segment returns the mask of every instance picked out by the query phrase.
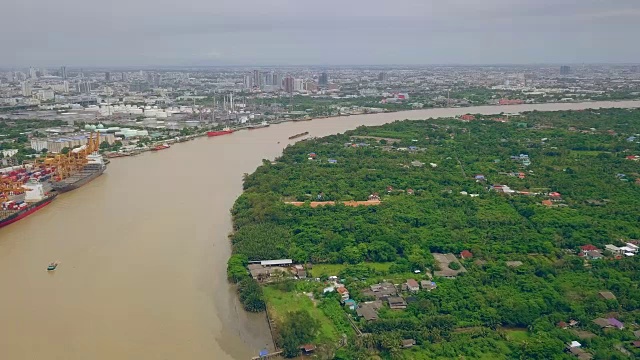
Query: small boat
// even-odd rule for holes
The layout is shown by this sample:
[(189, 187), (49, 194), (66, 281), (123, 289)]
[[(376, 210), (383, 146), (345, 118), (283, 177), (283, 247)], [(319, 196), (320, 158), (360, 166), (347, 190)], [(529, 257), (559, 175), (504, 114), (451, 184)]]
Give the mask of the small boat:
[(58, 262), (53, 262), (49, 264), (47, 268), (47, 271), (52, 271), (56, 270), (57, 266), (58, 266)]

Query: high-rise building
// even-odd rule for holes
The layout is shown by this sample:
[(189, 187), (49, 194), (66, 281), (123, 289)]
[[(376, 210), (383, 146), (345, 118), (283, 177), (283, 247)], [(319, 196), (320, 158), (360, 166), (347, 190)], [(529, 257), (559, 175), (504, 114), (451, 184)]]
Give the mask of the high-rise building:
[(32, 95), (32, 89), (31, 82), (28, 80), (24, 80), (21, 85), (22, 89), (22, 96), (27, 97), (33, 96)]
[(127, 73), (123, 72), (121, 74), (121, 80), (122, 82), (126, 82), (127, 80)]
[(286, 76), (283, 81), (283, 85), (285, 92), (289, 93), (293, 93), (294, 89), (294, 81), (295, 79), (291, 76)]
[(380, 72), (382, 73), (379, 73), (378, 78), (379, 81), (386, 82), (389, 80), (389, 76), (388, 73), (384, 72)]
[(570, 70), (570, 66), (569, 66), (564, 65), (560, 67), (560, 74), (562, 75), (566, 75), (570, 74), (571, 68)]
[(251, 89), (253, 86), (253, 81), (252, 75), (248, 74), (245, 74), (243, 78), (243, 87), (246, 89)]
[(37, 74), (38, 71), (35, 68), (31, 67), (29, 69), (29, 77), (32, 79), (36, 79), (38, 77)]
[(299, 92), (304, 90), (304, 83), (303, 79), (294, 79), (294, 91), (295, 91)]
[(153, 85), (157, 87), (161, 85), (162, 81), (162, 75), (158, 74), (157, 74), (153, 76)]
[(270, 86), (274, 85), (273, 82), (273, 72), (266, 72), (264, 75), (264, 84)]
[(65, 80), (64, 82), (63, 80), (63, 89), (64, 93), (68, 93), (69, 91), (69, 82)]
[(105, 81), (109, 82), (110, 80), (111, 82), (111, 76), (110, 72), (105, 72)]
[(277, 88), (282, 88), (283, 84), (283, 79), (281, 74), (275, 73), (274, 72), (273, 79), (273, 85), (279, 87)]
[(64, 80), (68, 79), (67, 78), (66, 66), (62, 66), (60, 69), (60, 74), (59, 74), (62, 79)]
[(146, 76), (147, 83), (152, 84), (153, 82), (153, 74), (151, 73), (147, 73)]
[(88, 80), (82, 80), (77, 84), (76, 89), (79, 93), (86, 94), (90, 94), (91, 89), (91, 85)]
[(317, 91), (318, 89), (318, 85), (313, 81), (306, 81), (304, 85), (306, 91), (311, 91), (309, 92)]
[(319, 83), (320, 86), (324, 86), (328, 85), (328, 82), (329, 78), (327, 73), (326, 72), (322, 72), (324, 73), (320, 74), (318, 83)]
[(253, 86), (256, 87), (262, 87), (262, 82), (263, 80), (261, 74), (259, 70), (253, 70)]

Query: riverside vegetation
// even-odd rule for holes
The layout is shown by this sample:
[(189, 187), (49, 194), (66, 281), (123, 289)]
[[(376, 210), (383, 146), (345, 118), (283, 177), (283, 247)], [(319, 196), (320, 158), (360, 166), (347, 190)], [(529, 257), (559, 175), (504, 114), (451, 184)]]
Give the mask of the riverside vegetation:
[[(348, 133), (300, 142), (287, 148), (275, 162), (267, 161), (244, 179), (244, 191), (234, 205), (233, 255), (228, 266), (229, 279), (239, 283), (240, 296), (247, 310), (260, 311), (268, 307), (276, 324), (276, 340), (287, 356), (295, 356), (301, 344), (316, 343), (319, 358), (366, 359), (376, 355), (386, 359), (440, 359), (463, 358), (498, 359), (573, 359), (566, 349), (567, 342), (580, 341), (583, 351), (597, 359), (622, 359), (640, 355), (633, 343), (640, 319), (640, 256), (619, 256), (602, 250), (603, 259), (586, 260), (580, 247), (589, 244), (603, 250), (607, 243), (620, 246), (640, 237), (640, 162), (630, 158), (639, 154), (640, 110), (623, 109), (552, 112), (532, 112), (510, 117), (476, 115), (476, 120), (465, 122), (455, 119), (397, 122), (377, 127), (360, 127)], [(434, 278), (438, 288), (404, 296), (411, 299), (406, 310), (380, 309), (379, 319), (367, 322), (342, 305), (336, 293), (323, 294), (326, 277), (338, 274), (357, 303), (369, 300), (360, 290), (385, 279), (399, 285), (409, 278), (428, 279), (427, 274), (439, 269), (431, 253), (458, 253), (468, 249), (474, 258), (460, 260), (467, 271), (454, 279)], [(246, 268), (248, 260), (291, 258), (296, 263), (312, 263), (311, 276), (322, 281), (282, 280), (262, 287), (249, 277)], [(383, 200), (379, 206), (292, 206), (286, 201), (363, 201), (376, 194)], [(615, 318), (624, 323), (624, 329), (602, 328), (591, 321), (597, 318)], [(416, 345), (409, 349), (401, 348), (402, 339), (415, 339)], [(347, 320), (348, 315), (365, 335), (358, 336)], [(495, 184), (506, 185), (516, 192), (506, 194)], [(598, 293), (608, 291), (616, 297), (607, 301)], [(347, 346), (336, 346), (344, 334), (348, 337)], [(521, 266), (508, 266), (507, 261), (521, 261)], [(563, 325), (576, 320), (572, 327)]]

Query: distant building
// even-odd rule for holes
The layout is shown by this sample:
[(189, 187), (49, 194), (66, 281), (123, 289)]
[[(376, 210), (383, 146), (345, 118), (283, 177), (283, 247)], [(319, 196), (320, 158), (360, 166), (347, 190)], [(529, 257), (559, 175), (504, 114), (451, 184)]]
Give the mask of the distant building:
[(21, 86), (22, 96), (29, 97), (32, 95), (32, 89), (31, 82), (27, 80), (26, 80), (22, 82)]
[(324, 73), (320, 74), (318, 83), (319, 83), (320, 86), (324, 86), (328, 85), (328, 82), (329, 78), (327, 73), (326, 72), (322, 72)]
[(292, 93), (294, 90), (294, 78), (290, 76), (288, 76), (284, 78), (283, 83), (283, 87), (286, 93)]
[(569, 66), (564, 65), (560, 67), (560, 74), (563, 75), (569, 75), (571, 71), (570, 66)]
[(67, 78), (66, 66), (65, 68), (65, 66), (62, 66), (60, 70), (60, 77), (64, 80), (68, 79)]
[(294, 87), (293, 85), (294, 91), (295, 91), (299, 92), (304, 90), (304, 81), (301, 79), (294, 79)]
[(258, 87), (262, 87), (263, 83), (263, 79), (259, 70), (253, 70), (253, 86)]
[(253, 79), (252, 75), (248, 74), (245, 74), (243, 78), (243, 86), (245, 89), (249, 89), (253, 87)]
[(379, 81), (386, 82), (389, 80), (389, 76), (388, 73), (384, 72), (380, 72), (382, 73), (379, 73), (378, 78)]
[(110, 80), (111, 82), (111, 76), (110, 72), (105, 72), (105, 81), (109, 82)]

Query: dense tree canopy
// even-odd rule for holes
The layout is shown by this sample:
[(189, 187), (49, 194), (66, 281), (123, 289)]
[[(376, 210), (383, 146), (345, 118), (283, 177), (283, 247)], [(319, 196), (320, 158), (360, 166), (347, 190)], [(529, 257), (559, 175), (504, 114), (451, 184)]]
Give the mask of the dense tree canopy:
[[(614, 346), (628, 346), (634, 322), (640, 322), (640, 256), (616, 258), (605, 251), (605, 259), (586, 261), (578, 255), (580, 246), (591, 244), (601, 249), (607, 244), (621, 245), (640, 236), (640, 162), (628, 157), (640, 154), (640, 110), (604, 109), (567, 112), (533, 112), (511, 117), (502, 123), (503, 115), (476, 116), (479, 120), (468, 122), (453, 120), (400, 121), (377, 127), (361, 127), (347, 133), (304, 141), (288, 147), (274, 163), (266, 161), (252, 174), (245, 176), (244, 191), (232, 210), (236, 232), (232, 237), (234, 259), (230, 264), (230, 278), (235, 279), (238, 268), (248, 260), (291, 258), (298, 263), (350, 264), (342, 274), (354, 299), (363, 301), (358, 290), (382, 279), (413, 272), (439, 269), (431, 253), (455, 253), (468, 249), (474, 256), (461, 262), (468, 272), (454, 280), (436, 279), (438, 287), (436, 291), (418, 293), (405, 312), (382, 311), (377, 321), (359, 324), (373, 337), (338, 351), (336, 358), (359, 358), (363, 349), (372, 349), (387, 357), (431, 358), (484, 357), (541, 359), (570, 358), (562, 352), (566, 343), (577, 339), (576, 335), (555, 326), (559, 321), (577, 320), (580, 329), (598, 335), (593, 340), (580, 340), (597, 359), (615, 358), (621, 354)], [(597, 317), (616, 317), (630, 326), (623, 331), (604, 331), (590, 321)], [(421, 352), (397, 354), (399, 339), (415, 339)], [(381, 205), (350, 207), (341, 201), (362, 201), (380, 196)], [(514, 340), (509, 329), (524, 329), (526, 339)], [(366, 263), (392, 263), (384, 271), (368, 268)], [(336, 205), (312, 207), (310, 201), (337, 201)], [(605, 290), (614, 293), (617, 299), (607, 301), (597, 294)], [(514, 193), (496, 191), (495, 185), (507, 185)], [(294, 201), (307, 202), (303, 207), (285, 204)], [(455, 270), (460, 266), (455, 262), (446, 266)], [(520, 267), (506, 262), (521, 261)]]

